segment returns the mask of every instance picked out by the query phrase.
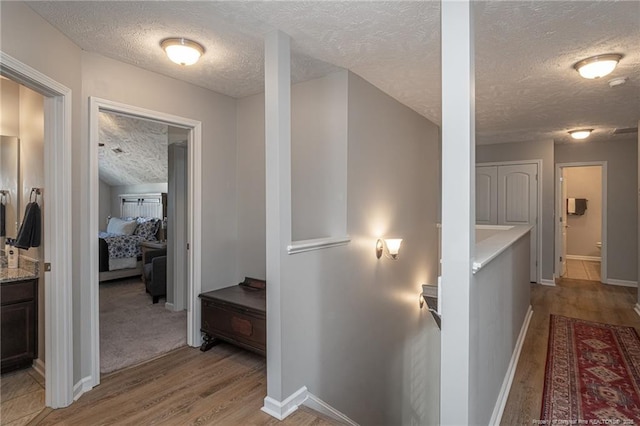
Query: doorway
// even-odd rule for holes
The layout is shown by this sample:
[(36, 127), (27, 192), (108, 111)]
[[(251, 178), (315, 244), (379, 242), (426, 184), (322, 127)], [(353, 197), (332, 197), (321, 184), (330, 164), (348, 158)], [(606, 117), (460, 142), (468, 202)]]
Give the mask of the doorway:
[(606, 174), (606, 162), (590, 162), (586, 163), (560, 163), (556, 165), (556, 195), (556, 277), (603, 282), (607, 281), (607, 272), (606, 216), (607, 207)]
[[(186, 207), (187, 215), (186, 247), (179, 247), (180, 251), (186, 252), (186, 275), (187, 345), (196, 347), (201, 344), (200, 327), (200, 314), (198, 301), (201, 285), (201, 208), (200, 204), (201, 182), (201, 123), (197, 121), (102, 99), (91, 97), (90, 102), (90, 149), (90, 185), (92, 189), (90, 199), (91, 210), (89, 218), (91, 233), (89, 242), (91, 263), (91, 279), (88, 285), (92, 302), (86, 320), (90, 322), (91, 338), (91, 347), (90, 360), (92, 367), (92, 376), (90, 382), (90, 387), (100, 384), (100, 348), (98, 266), (99, 255), (97, 234), (99, 229), (99, 190), (98, 168), (99, 118), (101, 112), (108, 112), (149, 121), (180, 129), (184, 132), (186, 145), (187, 175)], [(172, 308), (171, 304), (166, 304), (166, 308)]]
[[(188, 130), (174, 127), (165, 123), (109, 112), (99, 111), (99, 173), (99, 276), (100, 370), (103, 375), (159, 357), (186, 344), (187, 325), (186, 295), (177, 306), (174, 302), (174, 287), (178, 287), (184, 295), (187, 289), (187, 268), (177, 281), (172, 274), (175, 265), (186, 265), (186, 242), (177, 246), (177, 235), (185, 241), (188, 227), (187, 206), (187, 186)], [(184, 143), (181, 156), (172, 155), (176, 135), (182, 135), (178, 142)], [(177, 210), (175, 201), (179, 193), (181, 204)], [(175, 170), (183, 171), (177, 183)], [(184, 215), (176, 216), (176, 210)]]
[(72, 246), (69, 242), (72, 228), (71, 217), (71, 150), (72, 146), (71, 117), (71, 90), (36, 70), (0, 51), (0, 75), (25, 86), (44, 97), (44, 186), (47, 190), (42, 193), (43, 202), (47, 207), (43, 215), (44, 243), (44, 261), (41, 276), (47, 283), (44, 292), (44, 298), (45, 338), (45, 405), (54, 408), (66, 407), (73, 402), (73, 335), (74, 325), (72, 319), (73, 306), (72, 301), (71, 256)]

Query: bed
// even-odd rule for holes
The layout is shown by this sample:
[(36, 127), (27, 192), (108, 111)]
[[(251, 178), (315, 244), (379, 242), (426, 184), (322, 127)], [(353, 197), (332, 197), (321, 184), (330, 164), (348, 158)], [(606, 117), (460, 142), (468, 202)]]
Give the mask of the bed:
[(106, 232), (99, 232), (99, 282), (116, 279), (142, 275), (142, 253), (140, 244), (145, 241), (156, 241), (164, 239), (164, 230), (161, 223), (166, 216), (166, 192), (156, 194), (127, 194), (119, 195), (121, 217), (109, 217)]

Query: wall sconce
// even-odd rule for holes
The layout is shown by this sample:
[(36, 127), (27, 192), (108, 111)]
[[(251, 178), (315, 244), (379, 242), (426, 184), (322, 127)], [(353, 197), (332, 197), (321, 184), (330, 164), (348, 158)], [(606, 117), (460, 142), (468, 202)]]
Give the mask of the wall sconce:
[(379, 260), (384, 252), (387, 257), (393, 260), (397, 260), (399, 256), (399, 251), (402, 241), (401, 237), (400, 239), (378, 239), (376, 243), (376, 256)]

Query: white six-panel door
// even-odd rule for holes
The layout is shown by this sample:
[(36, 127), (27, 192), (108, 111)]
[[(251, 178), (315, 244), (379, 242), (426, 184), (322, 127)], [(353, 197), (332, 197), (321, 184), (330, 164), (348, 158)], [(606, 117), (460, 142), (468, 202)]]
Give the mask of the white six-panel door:
[(485, 166), (476, 168), (476, 223), (486, 225), (497, 224), (498, 217), (497, 214), (497, 196), (498, 192), (497, 183), (497, 166)]
[(478, 224), (517, 225), (532, 224), (533, 228), (530, 233), (531, 247), (531, 254), (530, 277), (531, 282), (537, 282), (537, 258), (538, 252), (537, 248), (538, 204), (538, 165), (535, 163), (492, 166), (477, 166), (476, 171), (476, 216)]

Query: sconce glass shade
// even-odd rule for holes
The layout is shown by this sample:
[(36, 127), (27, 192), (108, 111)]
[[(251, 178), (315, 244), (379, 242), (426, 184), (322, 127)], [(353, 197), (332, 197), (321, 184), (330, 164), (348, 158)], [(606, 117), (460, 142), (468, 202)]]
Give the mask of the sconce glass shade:
[(376, 256), (379, 260), (384, 252), (386, 256), (393, 260), (397, 260), (399, 254), (399, 250), (403, 239), (378, 239), (376, 243)]
[(177, 64), (186, 66), (195, 64), (199, 59), (202, 54), (204, 54), (204, 48), (199, 43), (183, 38), (169, 38), (161, 41), (161, 46), (165, 51), (170, 60)]
[(387, 247), (387, 250), (390, 256), (394, 259), (398, 258), (399, 251), (402, 241), (402, 239), (385, 239), (385, 243)]
[(609, 74), (615, 69), (618, 63), (622, 59), (622, 55), (618, 54), (606, 54), (588, 58), (580, 61), (573, 65), (574, 67), (584, 79), (595, 79), (600, 78)]
[(590, 136), (590, 135), (593, 130), (594, 129), (580, 129), (578, 130), (574, 130), (569, 132), (569, 133), (573, 139), (580, 140), (585, 139)]

